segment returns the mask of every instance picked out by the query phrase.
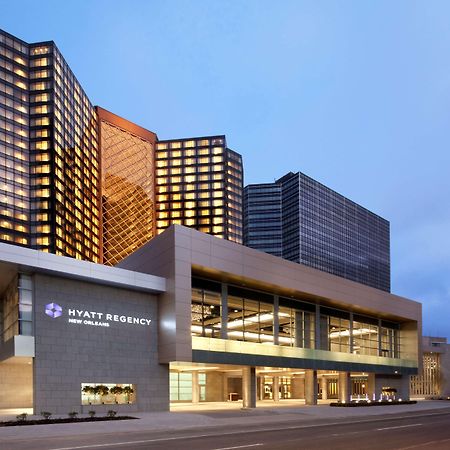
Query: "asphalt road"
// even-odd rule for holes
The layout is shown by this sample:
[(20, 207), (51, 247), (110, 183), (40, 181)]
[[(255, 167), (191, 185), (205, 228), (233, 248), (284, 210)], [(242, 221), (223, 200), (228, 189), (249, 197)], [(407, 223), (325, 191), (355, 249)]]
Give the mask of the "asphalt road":
[(440, 411), (394, 414), (387, 417), (362, 417), (357, 419), (317, 420), (296, 425), (291, 422), (284, 424), (260, 424), (251, 428), (247, 426), (198, 429), (163, 432), (128, 432), (78, 436), (53, 437), (21, 440), (9, 440), (0, 442), (0, 450), (103, 450), (107, 449), (128, 450), (152, 449), (171, 450), (247, 450), (313, 450), (317, 449), (352, 450), (386, 449), (407, 450), (431, 449), (436, 450), (450, 450), (450, 408)]

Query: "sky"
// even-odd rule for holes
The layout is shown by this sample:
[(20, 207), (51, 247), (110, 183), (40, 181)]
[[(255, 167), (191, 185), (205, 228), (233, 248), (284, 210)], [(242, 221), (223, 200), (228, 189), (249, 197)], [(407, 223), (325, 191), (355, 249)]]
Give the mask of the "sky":
[(160, 139), (226, 134), (228, 146), (244, 156), (245, 183), (271, 182), (289, 171), (301, 171), (390, 221), (392, 293), (423, 302), (423, 331), (425, 335), (450, 337), (450, 25), (450, 1), (343, 0), (335, 1), (198, 0), (182, 1), (130, 0), (28, 1), (0, 0), (0, 28), (28, 42), (54, 40), (92, 102), (157, 133)]

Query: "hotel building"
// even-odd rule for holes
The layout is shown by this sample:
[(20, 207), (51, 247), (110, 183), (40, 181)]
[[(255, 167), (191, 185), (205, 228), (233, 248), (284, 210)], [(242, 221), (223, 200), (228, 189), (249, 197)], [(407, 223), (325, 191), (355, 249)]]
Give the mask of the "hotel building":
[[(173, 225), (129, 256), (115, 268), (0, 243), (0, 282), (1, 300), (0, 385), (2, 392), (0, 408), (31, 408), (63, 414), (73, 410), (79, 411), (117, 409), (121, 411), (168, 411), (171, 402), (238, 401), (245, 407), (255, 407), (258, 402), (291, 400), (303, 404), (315, 404), (319, 398), (346, 401), (358, 398), (378, 400), (396, 389), (396, 398), (408, 399), (410, 376), (418, 373), (421, 329), (421, 307), (419, 303), (182, 226)], [(128, 390), (126, 394), (111, 395), (113, 386)]]
[(246, 186), (244, 190), (244, 245), (354, 281), (386, 291), (390, 292), (390, 251), (389, 222), (302, 173), (290, 172), (274, 183), (257, 184)]
[(28, 44), (0, 29), (0, 241), (24, 246), (47, 252), (110, 265), (115, 264), (173, 223), (195, 228), (222, 238), (242, 243), (242, 202), (243, 180), (242, 156), (227, 147), (225, 135), (158, 141), (156, 134), (91, 103), (53, 41)]
[(156, 147), (157, 232), (160, 233), (172, 224), (184, 225), (215, 236), (242, 244), (242, 211), (243, 171), (242, 156), (227, 147), (225, 135), (213, 136), (173, 140), (159, 140)]
[(95, 110), (61, 54), (53, 42), (28, 44), (0, 30), (0, 241), (22, 245), (47, 252), (100, 262), (100, 225), (101, 215), (97, 116)]

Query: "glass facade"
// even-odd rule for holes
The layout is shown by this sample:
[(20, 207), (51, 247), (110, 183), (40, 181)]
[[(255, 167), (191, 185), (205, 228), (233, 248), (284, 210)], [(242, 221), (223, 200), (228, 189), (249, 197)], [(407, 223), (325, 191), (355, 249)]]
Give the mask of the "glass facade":
[(32, 323), (32, 316), (33, 312), (32, 299), (33, 294), (31, 277), (23, 274), (18, 275), (11, 282), (0, 299), (0, 335), (1, 341), (5, 342), (17, 335), (23, 335), (30, 336), (33, 334)]
[(97, 121), (94, 108), (53, 42), (27, 44), (0, 30), (0, 241), (24, 245), (43, 251), (98, 262), (100, 254), (100, 237), (99, 158), (97, 134)]
[(390, 292), (390, 251), (389, 222), (307, 176), (301, 173), (290, 173), (271, 184), (250, 185), (245, 188), (244, 205), (244, 244), (250, 247), (354, 281), (386, 291)]
[(156, 181), (157, 233), (159, 234), (171, 224), (179, 224), (235, 242), (242, 243), (242, 202), (243, 176), (242, 159), (240, 155), (226, 147), (225, 136), (206, 137), (163, 141), (159, 141), (156, 146)]
[(143, 245), (155, 235), (154, 167), (154, 142), (142, 138), (105, 120), (100, 120), (101, 133), (102, 179), (103, 262), (108, 265), (114, 265)]
[(250, 185), (245, 187), (244, 192), (244, 212), (243, 216), (244, 226), (244, 241), (246, 245), (252, 248), (266, 252), (276, 256), (282, 256), (282, 231), (281, 186), (274, 183), (268, 184)]
[(351, 312), (315, 304), (300, 298), (288, 298), (276, 296), (266, 292), (257, 291), (198, 278), (193, 278), (191, 311), (192, 315), (191, 332), (193, 336), (209, 337), (293, 347), (372, 356), (399, 358), (401, 354), (400, 327), (398, 323), (388, 322), (377, 317), (355, 314)]
[(29, 110), (29, 48), (27, 44), (0, 30), (0, 241), (22, 245), (30, 245), (30, 187), (29, 123), (30, 119)]

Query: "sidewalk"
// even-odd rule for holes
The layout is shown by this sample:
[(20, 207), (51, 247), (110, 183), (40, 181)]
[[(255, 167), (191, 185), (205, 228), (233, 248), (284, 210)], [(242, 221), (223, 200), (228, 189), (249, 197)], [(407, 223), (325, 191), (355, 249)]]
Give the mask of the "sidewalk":
[[(297, 406), (267, 407), (261, 406), (252, 410), (241, 410), (234, 404), (233, 408), (217, 409), (221, 405), (200, 404), (197, 410), (188, 412), (184, 411), (179, 411), (152, 413), (135, 413), (130, 415), (140, 420), (132, 420), (84, 423), (58, 424), (12, 427), (0, 427), (0, 439), (20, 439), (54, 436), (61, 436), (129, 432), (176, 430), (228, 426), (274, 426), (280, 423), (290, 423), (298, 425), (316, 420), (327, 420), (331, 422), (356, 417), (362, 421), (364, 417), (383, 416), (391, 414), (406, 413), (437, 410), (450, 407), (450, 401), (420, 401), (416, 404), (410, 405), (382, 406), (362, 408), (334, 408), (325, 404), (314, 406)], [(11, 418), (1, 414), (0, 422)]]

